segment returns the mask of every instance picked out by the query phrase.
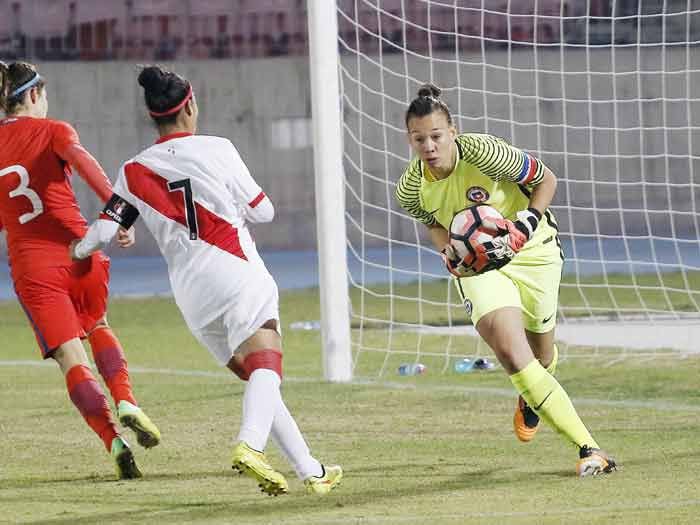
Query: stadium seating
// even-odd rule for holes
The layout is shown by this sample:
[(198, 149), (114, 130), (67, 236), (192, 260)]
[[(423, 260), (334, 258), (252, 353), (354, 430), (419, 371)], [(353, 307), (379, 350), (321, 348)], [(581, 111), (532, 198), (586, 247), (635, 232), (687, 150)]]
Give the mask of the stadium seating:
[[(0, 0), (0, 59), (26, 58), (45, 60), (156, 60), (249, 58), (306, 54), (308, 47), (306, 27), (306, 2), (301, 0), (155, 0), (144, 2), (129, 0), (94, 0), (90, 2), (78, 2), (74, 0)], [(340, 13), (339, 30), (347, 45), (358, 46), (366, 53), (395, 53), (405, 48), (418, 52), (460, 49), (478, 49), (482, 44), (500, 48), (509, 44), (540, 45), (583, 42), (587, 37), (592, 45), (610, 43), (613, 32), (611, 0), (591, 0), (585, 3), (566, 0), (491, 0), (482, 18), (482, 0), (461, 0), (457, 9), (446, 3), (431, 4), (396, 0), (382, 0), (379, 11), (370, 5), (352, 0), (337, 0)], [(632, 17), (617, 21), (615, 34), (618, 42), (637, 37), (634, 16), (639, 10), (636, 0), (617, 0), (615, 16)], [(654, 0), (644, 4), (644, 13), (652, 13), (663, 5), (663, 0)], [(580, 22), (587, 16), (596, 22), (586, 36)], [(360, 27), (342, 13), (353, 13), (359, 9)], [(382, 35), (381, 43), (371, 35)], [(654, 31), (653, 23), (644, 30)]]

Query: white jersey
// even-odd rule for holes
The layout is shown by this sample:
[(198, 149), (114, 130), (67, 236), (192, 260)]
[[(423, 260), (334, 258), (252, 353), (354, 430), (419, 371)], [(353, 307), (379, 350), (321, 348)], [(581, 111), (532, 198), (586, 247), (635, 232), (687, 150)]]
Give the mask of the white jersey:
[(255, 294), (273, 296), (277, 302), (277, 287), (259, 255), (246, 225), (247, 221), (260, 222), (272, 220), (272, 205), (253, 178), (233, 144), (225, 138), (191, 135), (182, 133), (164, 137), (122, 166), (113, 192), (135, 207), (156, 241), (167, 263), (171, 285), (175, 300), (191, 330), (202, 328), (233, 307), (245, 313), (246, 303)]

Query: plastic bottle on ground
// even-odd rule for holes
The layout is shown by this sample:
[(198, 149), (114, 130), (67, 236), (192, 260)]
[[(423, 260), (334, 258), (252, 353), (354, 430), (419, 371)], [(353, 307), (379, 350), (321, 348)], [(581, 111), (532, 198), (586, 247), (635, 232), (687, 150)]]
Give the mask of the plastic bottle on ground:
[(423, 374), (426, 370), (426, 366), (421, 363), (406, 363), (400, 365), (398, 369), (398, 374), (402, 376), (410, 376), (419, 375)]
[(474, 360), (473, 367), (474, 369), (483, 370), (489, 370), (494, 368), (494, 363), (490, 361), (486, 358), (478, 358)]
[(307, 330), (305, 331), (314, 330), (320, 330), (320, 321), (296, 321), (289, 324), (290, 329), (295, 330)]
[(457, 360), (454, 365), (454, 369), (456, 373), (461, 374), (467, 373), (472, 371), (474, 367), (474, 362), (468, 358)]

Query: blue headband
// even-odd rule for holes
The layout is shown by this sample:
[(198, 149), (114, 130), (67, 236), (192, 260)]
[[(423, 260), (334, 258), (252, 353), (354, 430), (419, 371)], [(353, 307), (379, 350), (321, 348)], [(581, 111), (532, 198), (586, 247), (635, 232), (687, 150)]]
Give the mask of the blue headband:
[(10, 94), (8, 98), (14, 97), (20, 94), (26, 90), (34, 86), (43, 79), (42, 78), (37, 72), (35, 76), (29, 81), (22, 85), (16, 89)]

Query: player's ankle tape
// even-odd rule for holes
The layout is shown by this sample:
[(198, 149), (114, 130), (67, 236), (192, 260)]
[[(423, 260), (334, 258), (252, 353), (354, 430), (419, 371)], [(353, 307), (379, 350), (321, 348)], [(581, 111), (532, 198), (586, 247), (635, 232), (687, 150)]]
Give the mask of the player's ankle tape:
[(276, 350), (267, 349), (256, 351), (247, 355), (244, 360), (244, 370), (248, 377), (257, 369), (269, 369), (275, 371), (282, 379), (282, 354)]
[(247, 381), (249, 379), (249, 375), (244, 366), (244, 365), (240, 364), (236, 359), (232, 359), (228, 366), (234, 373), (238, 377), (243, 381)]

